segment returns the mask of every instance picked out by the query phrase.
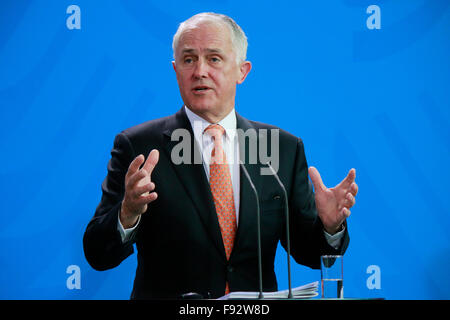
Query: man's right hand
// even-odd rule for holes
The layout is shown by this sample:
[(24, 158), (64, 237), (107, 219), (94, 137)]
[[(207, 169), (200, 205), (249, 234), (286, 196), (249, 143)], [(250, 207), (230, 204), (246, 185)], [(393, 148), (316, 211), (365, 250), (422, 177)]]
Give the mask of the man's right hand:
[[(157, 199), (157, 192), (151, 192), (155, 189), (155, 185), (151, 180), (151, 174), (159, 159), (159, 151), (153, 148), (144, 164), (145, 157), (142, 154), (136, 157), (131, 163), (125, 177), (125, 193), (121, 208), (120, 217), (120, 221), (125, 229), (133, 227), (136, 223), (140, 215), (147, 211), (147, 205)], [(142, 168), (138, 169), (143, 165)]]

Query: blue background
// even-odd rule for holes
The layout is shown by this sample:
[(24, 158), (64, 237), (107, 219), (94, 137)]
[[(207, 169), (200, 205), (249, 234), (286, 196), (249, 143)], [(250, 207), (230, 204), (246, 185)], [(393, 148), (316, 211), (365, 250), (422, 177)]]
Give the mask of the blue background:
[[(279, 126), (303, 139), (309, 164), (318, 168), (326, 185), (333, 186), (343, 179), (351, 167), (356, 168), (360, 191), (348, 222), (351, 240), (345, 259), (345, 296), (350, 297), (384, 297), (388, 299), (450, 299), (449, 193), (450, 164), (450, 1), (388, 0), (292, 1), (136, 1), (124, 0), (92, 1), (49, 1), (1, 0), (0, 5), (0, 164), (1, 221), (0, 226), (0, 299), (129, 299), (136, 266), (136, 253), (115, 269), (103, 272), (94, 271), (86, 262), (82, 248), (83, 233), (98, 204), (114, 137), (121, 130), (144, 121), (176, 113), (182, 104), (172, 66), (171, 41), (179, 23), (198, 12), (213, 11), (230, 15), (241, 25), (249, 39), (248, 58), (254, 65), (245, 83), (238, 87), (236, 109), (245, 117)], [(293, 263), (293, 282), (295, 286), (320, 279), (320, 272)], [(81, 8), (81, 30), (68, 30), (66, 8), (73, 3)], [(368, 30), (366, 8), (373, 3), (381, 8), (381, 30)], [(277, 254), (276, 267), (280, 289), (286, 288), (286, 253), (281, 247)], [(77, 264), (81, 271), (81, 289), (68, 289), (66, 268)], [(381, 289), (371, 289), (366, 286), (369, 265), (378, 265), (381, 271)]]

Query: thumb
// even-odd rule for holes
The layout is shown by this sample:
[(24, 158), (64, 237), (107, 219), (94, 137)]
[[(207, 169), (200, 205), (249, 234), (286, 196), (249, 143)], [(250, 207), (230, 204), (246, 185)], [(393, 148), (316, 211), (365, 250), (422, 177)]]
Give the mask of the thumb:
[(308, 170), (309, 175), (316, 191), (318, 190), (322, 190), (322, 191), (326, 189), (326, 187), (323, 183), (320, 174), (316, 168), (311, 166)]

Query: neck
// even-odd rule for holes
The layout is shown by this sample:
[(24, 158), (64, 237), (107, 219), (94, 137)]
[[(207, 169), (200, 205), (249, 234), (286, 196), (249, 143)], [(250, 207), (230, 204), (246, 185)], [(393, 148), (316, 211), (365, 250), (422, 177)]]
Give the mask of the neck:
[(229, 109), (225, 112), (217, 114), (216, 114), (209, 112), (201, 113), (203, 112), (197, 112), (186, 106), (191, 111), (198, 116), (207, 121), (210, 123), (214, 124), (219, 122), (229, 115), (233, 108)]

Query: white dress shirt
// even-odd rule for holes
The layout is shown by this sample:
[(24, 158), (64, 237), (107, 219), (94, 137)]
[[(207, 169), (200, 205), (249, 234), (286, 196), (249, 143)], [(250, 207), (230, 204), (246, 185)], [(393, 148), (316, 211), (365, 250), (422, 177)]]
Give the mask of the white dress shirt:
[[(236, 134), (236, 114), (234, 109), (223, 119), (217, 123), (225, 129), (225, 133), (222, 137), (223, 146), (229, 166), (232, 183), (235, 206), (237, 224), (239, 224), (240, 183), (239, 150), (239, 140)], [(212, 124), (194, 113), (190, 109), (185, 106), (185, 111), (194, 133), (196, 143), (202, 155), (203, 164), (208, 181), (210, 177), (210, 170), (209, 166), (211, 158), (211, 153), (214, 146), (212, 137), (203, 131)], [(119, 208), (118, 225), (118, 229), (121, 235), (123, 243), (130, 240), (133, 233), (140, 221), (140, 215), (135, 227), (124, 229), (120, 221), (120, 210)], [(333, 235), (328, 234), (324, 229), (324, 233), (328, 243), (336, 249), (340, 246), (345, 228), (339, 232)]]

